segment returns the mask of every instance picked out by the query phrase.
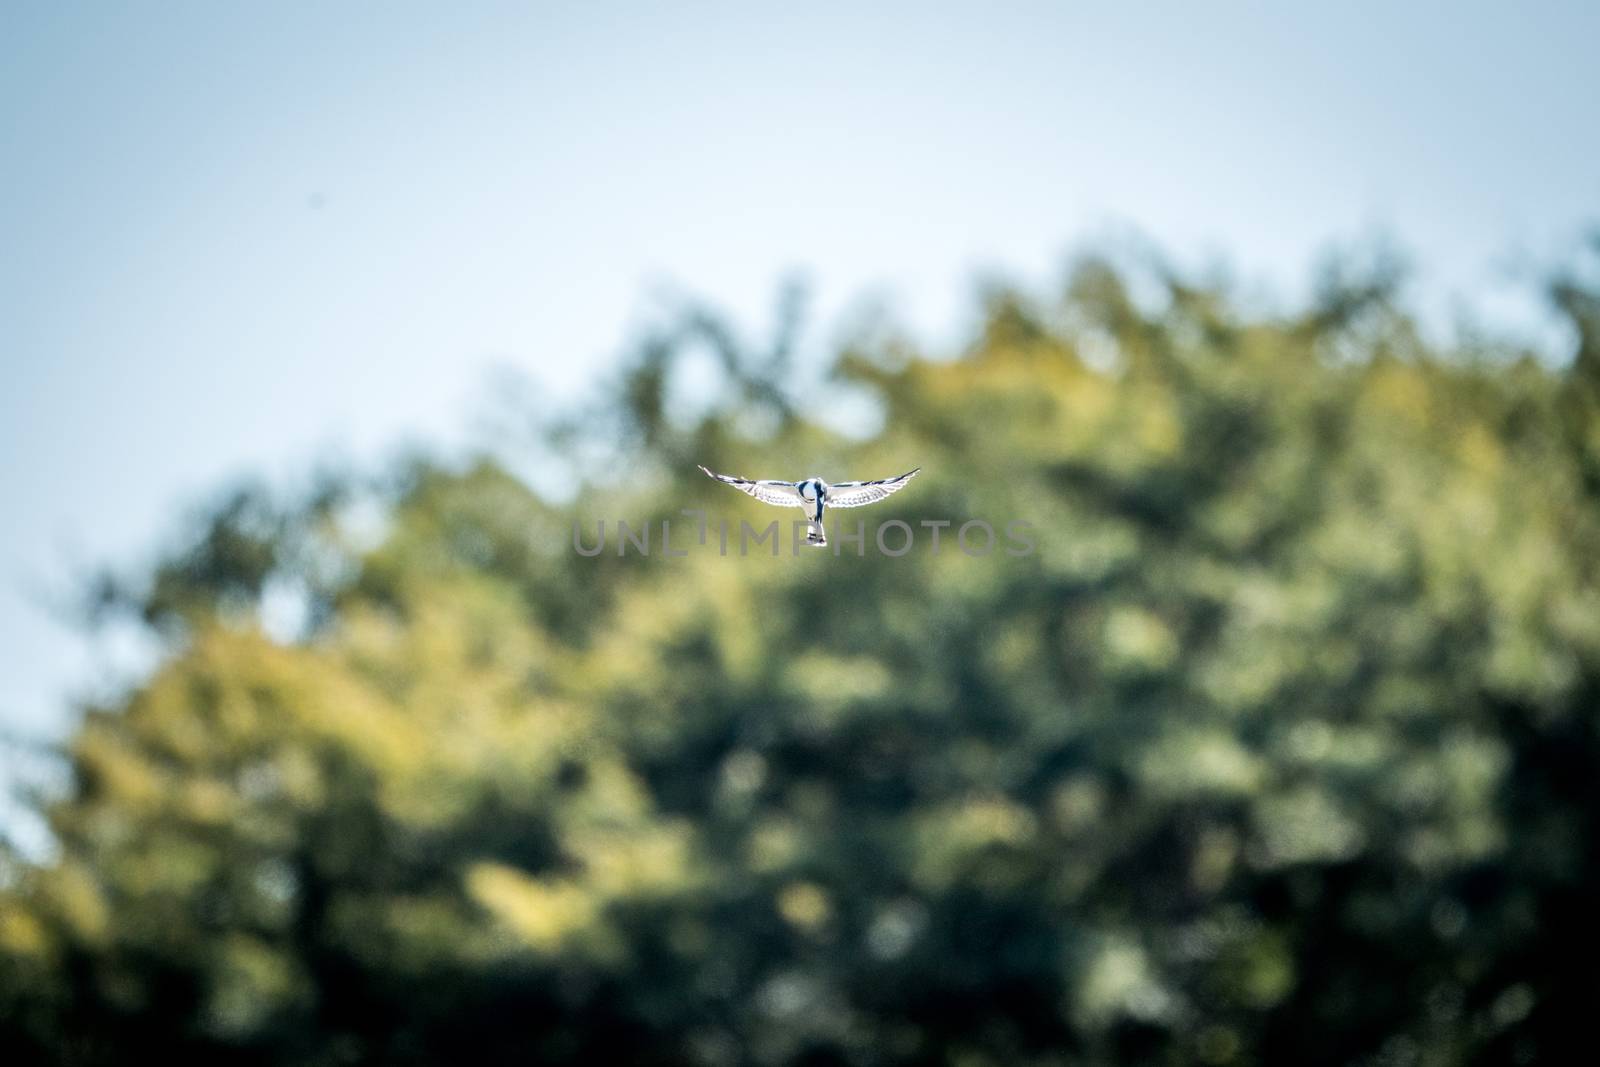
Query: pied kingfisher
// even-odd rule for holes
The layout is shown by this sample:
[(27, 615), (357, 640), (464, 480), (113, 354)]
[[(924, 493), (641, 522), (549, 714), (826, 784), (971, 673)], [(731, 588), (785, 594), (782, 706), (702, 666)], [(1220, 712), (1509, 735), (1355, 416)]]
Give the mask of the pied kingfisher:
[(919, 468), (893, 478), (870, 481), (855, 481), (830, 484), (817, 476), (794, 482), (775, 480), (753, 480), (715, 473), (700, 465), (701, 470), (710, 477), (733, 486), (750, 496), (765, 503), (786, 507), (792, 506), (803, 508), (810, 522), (805, 543), (823, 548), (827, 543), (822, 520), (825, 508), (852, 508), (874, 503), (887, 497), (900, 489), (919, 472)]

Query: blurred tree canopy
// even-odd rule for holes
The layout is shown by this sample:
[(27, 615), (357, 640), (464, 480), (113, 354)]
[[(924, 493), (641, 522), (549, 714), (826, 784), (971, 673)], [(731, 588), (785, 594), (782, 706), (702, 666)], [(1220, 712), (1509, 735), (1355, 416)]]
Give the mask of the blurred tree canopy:
[[(828, 389), (878, 411), (882, 429), (854, 438), (817, 424), (795, 398), (793, 293), (774, 344), (750, 346), (701, 312), (651, 338), (597, 409), (546, 429), (544, 465), (573, 477), (577, 495), (540, 495), (501, 461), (412, 461), (381, 490), (339, 479), (292, 505), (243, 489), (142, 581), (105, 583), (99, 610), (135, 613), (167, 642), (164, 664), (124, 699), (89, 710), (69, 746), (70, 786), (42, 803), (58, 847), (46, 860), (7, 855), (0, 881), (0, 1054), (9, 1064), (211, 1059), (240, 1063), (1037, 1064), (1506, 1063), (1564, 1058), (1592, 1035), (1600, 925), (1600, 296), (1570, 279), (1552, 289), (1579, 339), (1570, 367), (1486, 348), (1429, 346), (1395, 298), (1392, 275), (1332, 276), (1313, 308), (1289, 315), (1245, 309), (1226, 289), (1162, 273), (1157, 286), (1090, 257), (1055, 297), (994, 288), (969, 346), (932, 356), (890, 331), (868, 332), (839, 353)], [(868, 519), (1031, 521), (1039, 548), (1027, 557), (931, 552), (724, 557), (693, 545), (683, 507), (764, 525), (773, 513), (700, 476), (697, 463), (752, 476), (876, 477), (921, 465), (925, 474)], [(672, 520), (685, 558), (576, 554), (571, 532), (601, 519)], [(680, 403), (682, 368), (708, 354), (719, 391)]]

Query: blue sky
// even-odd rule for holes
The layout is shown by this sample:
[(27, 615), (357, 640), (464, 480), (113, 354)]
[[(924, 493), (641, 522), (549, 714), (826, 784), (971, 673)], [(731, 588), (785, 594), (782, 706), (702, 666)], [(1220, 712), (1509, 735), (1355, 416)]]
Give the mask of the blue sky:
[(1544, 327), (1527, 295), (1537, 267), (1557, 261), (1600, 216), (1600, 145), (1594, 135), (1600, 7), (1592, 4), (1082, 5), (1060, 4), (88, 4), (10, 4), (0, 11), (0, 497), (11, 512), (0, 526), (0, 731), (54, 739), (72, 723), (72, 698), (105, 682), (118, 657), (80, 642), (41, 607), (82, 565), (147, 558), (205, 492), (244, 472), (284, 478), (326, 456), (377, 459), (407, 438), (459, 443), (490, 399), (490, 368), (518, 367), (557, 403), (584, 388), (673, 290), (704, 294), (758, 329), (786, 271), (810, 275), (824, 326), (866, 293), (887, 297), (924, 339), (952, 339), (972, 307), (973, 278), (994, 269), (1042, 287), (1055, 281), (1068, 249), (1136, 229), (1191, 265), (1225, 258), (1244, 281), (1295, 300), (1321, 250), (1386, 231), (1416, 258), (1415, 301), (1441, 329), (1464, 301), (1507, 330), (1536, 334)]

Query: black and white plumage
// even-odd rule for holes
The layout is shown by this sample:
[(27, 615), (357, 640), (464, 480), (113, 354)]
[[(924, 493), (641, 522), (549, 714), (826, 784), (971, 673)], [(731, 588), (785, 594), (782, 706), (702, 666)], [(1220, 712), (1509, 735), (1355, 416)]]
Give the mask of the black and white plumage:
[(802, 508), (810, 520), (807, 543), (821, 548), (827, 544), (822, 518), (826, 508), (853, 508), (875, 503), (895, 493), (919, 472), (918, 468), (896, 477), (869, 481), (854, 481), (829, 484), (817, 476), (794, 482), (775, 480), (752, 480), (713, 472), (701, 465), (701, 470), (710, 477), (733, 486), (757, 500), (777, 506)]

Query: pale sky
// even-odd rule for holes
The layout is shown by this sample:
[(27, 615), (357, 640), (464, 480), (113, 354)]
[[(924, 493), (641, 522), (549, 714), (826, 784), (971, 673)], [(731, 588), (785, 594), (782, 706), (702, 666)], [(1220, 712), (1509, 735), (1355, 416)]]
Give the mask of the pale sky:
[(52, 620), (40, 604), (89, 564), (148, 559), (206, 494), (245, 472), (286, 479), (329, 454), (375, 462), (407, 439), (459, 444), (488, 400), (491, 368), (517, 367), (557, 398), (573, 396), (614, 360), (670, 288), (707, 296), (759, 331), (780, 278), (800, 269), (816, 284), (817, 343), (854, 299), (879, 294), (929, 343), (950, 342), (971, 310), (974, 277), (996, 269), (1043, 290), (1057, 281), (1067, 251), (1135, 229), (1190, 265), (1225, 258), (1241, 278), (1297, 300), (1321, 251), (1383, 233), (1394, 236), (1419, 265), (1412, 299), (1438, 325), (1465, 300), (1509, 331), (1540, 331), (1529, 267), (1557, 262), (1600, 217), (1599, 4), (1488, 4), (850, 4), (12, 3), (0, 8), (0, 501), (0, 732), (59, 739), (74, 720), (72, 696), (104, 684), (111, 662)]

